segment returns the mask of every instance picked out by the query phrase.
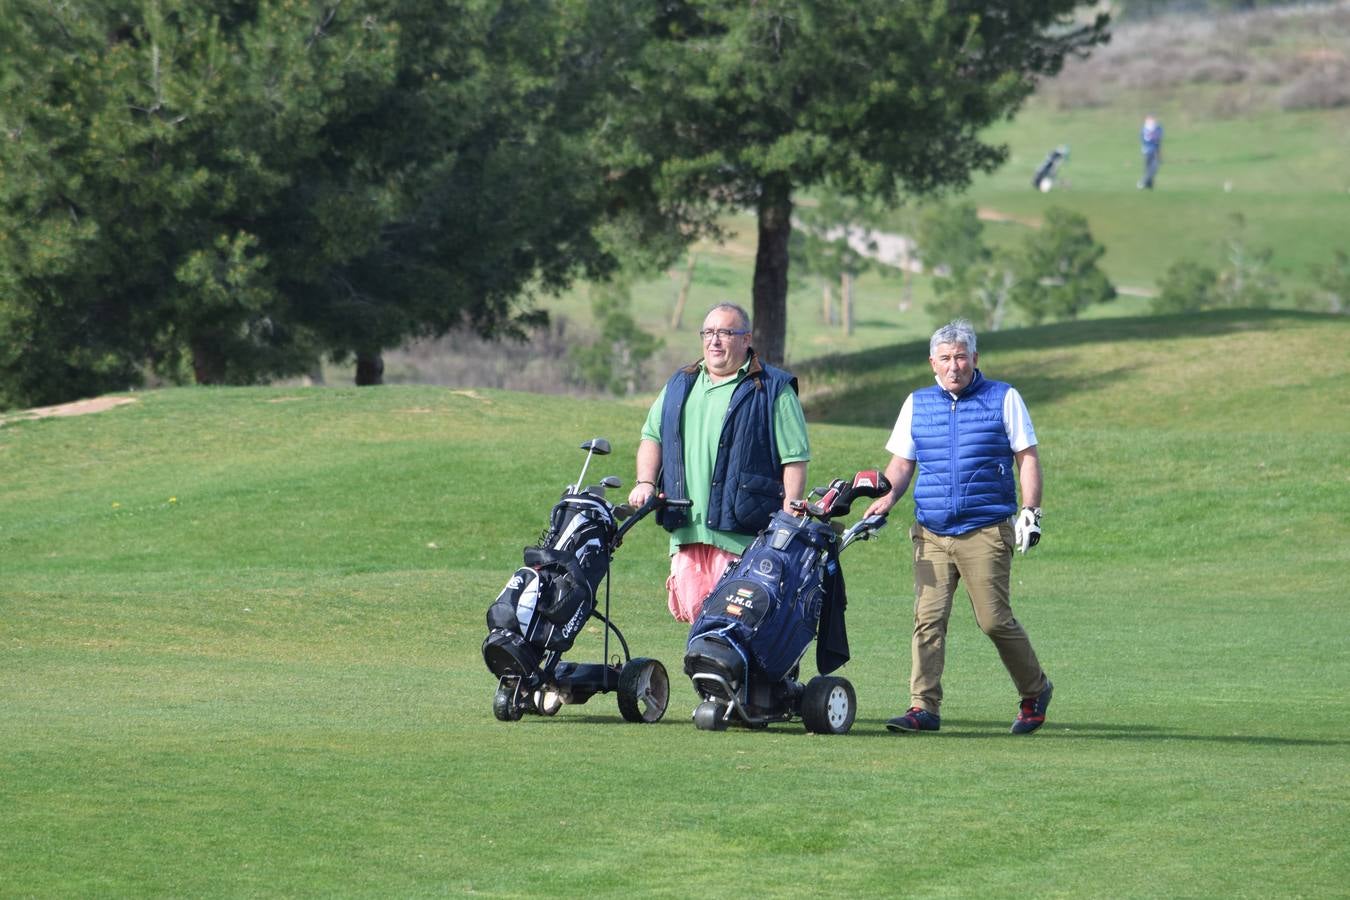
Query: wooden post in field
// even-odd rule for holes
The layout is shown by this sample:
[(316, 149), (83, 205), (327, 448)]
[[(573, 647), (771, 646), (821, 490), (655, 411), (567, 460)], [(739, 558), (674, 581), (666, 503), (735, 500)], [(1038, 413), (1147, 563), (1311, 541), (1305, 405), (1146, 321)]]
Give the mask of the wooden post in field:
[(841, 277), (841, 322), (844, 335), (852, 335), (854, 328), (853, 295), (853, 276), (849, 273), (844, 273)]
[(691, 252), (688, 258), (688, 263), (679, 289), (676, 298), (670, 321), (670, 330), (677, 331), (682, 327), (682, 318), (696, 269), (697, 255)]

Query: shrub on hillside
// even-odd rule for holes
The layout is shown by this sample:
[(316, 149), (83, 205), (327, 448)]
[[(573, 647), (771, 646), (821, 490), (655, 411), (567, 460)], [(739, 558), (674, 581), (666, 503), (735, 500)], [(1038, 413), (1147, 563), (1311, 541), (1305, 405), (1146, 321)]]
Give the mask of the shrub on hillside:
[(1250, 66), (1241, 62), (1223, 59), (1211, 59), (1199, 61), (1191, 68), (1190, 78), (1193, 83), (1233, 84), (1244, 81), (1248, 76)]
[(1158, 283), (1159, 293), (1151, 300), (1151, 311), (1157, 314), (1169, 314), (1193, 312), (1211, 308), (1217, 305), (1216, 289), (1218, 274), (1214, 269), (1191, 260), (1182, 259), (1175, 262), (1170, 266)]
[(1316, 265), (1312, 269), (1317, 288), (1300, 292), (1295, 298), (1297, 305), (1302, 308), (1342, 315), (1350, 314), (1350, 254), (1344, 251), (1335, 251), (1333, 264), (1327, 265)]
[(1215, 304), (1220, 307), (1258, 309), (1279, 306), (1283, 298), (1283, 289), (1272, 265), (1274, 254), (1273, 248), (1253, 245), (1249, 242), (1246, 216), (1239, 212), (1229, 215), (1229, 231), (1221, 242), (1224, 265), (1219, 272), (1215, 287)]
[(1110, 105), (1121, 89), (1148, 92), (1156, 97), (1194, 85), (1249, 86), (1246, 91), (1225, 93), (1215, 104), (1221, 116), (1244, 115), (1276, 105), (1284, 109), (1327, 109), (1350, 104), (1345, 85), (1350, 79), (1340, 47), (1350, 46), (1350, 3), (1305, 4), (1241, 11), (1215, 10), (1199, 15), (1193, 7), (1157, 6), (1149, 15), (1171, 10), (1167, 15), (1142, 19), (1126, 16), (1113, 31), (1112, 42), (1085, 59), (1069, 59), (1060, 75), (1044, 85), (1039, 93), (1062, 110)]
[(1350, 106), (1350, 66), (1342, 63), (1338, 65), (1328, 65), (1308, 72), (1279, 92), (1277, 102), (1280, 108), (1285, 111), (1331, 109)]
[(1043, 226), (1027, 236), (1016, 259), (1015, 284), (1011, 284), (1011, 301), (1018, 306), (1032, 323), (1076, 318), (1088, 306), (1114, 299), (1118, 293), (1098, 264), (1106, 249), (1092, 237), (1087, 219), (1082, 214), (1060, 207), (1050, 207), (1045, 212)]

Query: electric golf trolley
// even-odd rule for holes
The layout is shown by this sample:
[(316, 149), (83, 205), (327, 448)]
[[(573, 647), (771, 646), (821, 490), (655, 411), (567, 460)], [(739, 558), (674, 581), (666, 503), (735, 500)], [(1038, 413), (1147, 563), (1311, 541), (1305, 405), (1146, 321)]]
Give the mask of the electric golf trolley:
[[(585, 474), (593, 456), (611, 453), (609, 441), (595, 437), (580, 445), (588, 453), (576, 483), (568, 486), (552, 509), (549, 528), (536, 546), (525, 548), (523, 561), (486, 613), (488, 632), (482, 650), (487, 667), (499, 680), (492, 711), (500, 721), (518, 721), (525, 713), (554, 716), (564, 704), (582, 704), (598, 693), (616, 692), (620, 713), (627, 722), (656, 722), (665, 714), (669, 699), (669, 679), (664, 666), (654, 658), (633, 658), (623, 634), (610, 618), (609, 573), (613, 553), (633, 526), (658, 508), (689, 506), (689, 501), (654, 496), (636, 511), (626, 504), (615, 506), (606, 499), (606, 491), (622, 487), (619, 478), (607, 475), (596, 484), (585, 485)], [(578, 663), (561, 660), (591, 617), (604, 624), (604, 662)], [(610, 633), (622, 648), (622, 660), (610, 658)], [(604, 613), (597, 608), (597, 591), (604, 582)]]
[[(798, 501), (798, 516), (779, 510), (738, 562), (731, 564), (706, 599), (690, 631), (683, 667), (702, 700), (693, 713), (694, 724), (701, 730), (722, 730), (734, 723), (756, 728), (800, 718), (809, 733), (846, 734), (856, 718), (856, 695), (849, 680), (830, 674), (849, 659), (843, 614), (846, 598), (839, 553), (856, 541), (868, 539), (886, 524), (886, 515), (867, 516), (846, 530), (831, 520), (848, 513), (854, 498), (884, 496), (892, 486), (878, 470), (858, 472), (851, 482), (839, 479), (810, 493), (818, 502)], [(798, 681), (802, 657), (812, 641), (817, 640), (817, 675), (804, 684)]]

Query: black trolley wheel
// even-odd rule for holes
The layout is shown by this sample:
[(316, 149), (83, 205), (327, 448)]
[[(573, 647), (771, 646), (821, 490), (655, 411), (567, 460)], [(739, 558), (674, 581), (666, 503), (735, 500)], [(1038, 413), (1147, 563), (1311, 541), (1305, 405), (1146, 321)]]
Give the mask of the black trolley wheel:
[(816, 676), (807, 683), (802, 700), (801, 713), (804, 725), (809, 732), (820, 734), (843, 734), (849, 731), (856, 717), (856, 695), (850, 682), (844, 678), (832, 676)]
[(696, 707), (693, 714), (694, 725), (700, 730), (719, 731), (727, 730), (728, 725), (726, 714), (728, 708), (726, 704), (713, 700), (705, 700)]
[(638, 723), (654, 723), (662, 718), (669, 704), (670, 688), (668, 674), (662, 663), (652, 658), (634, 658), (625, 663), (620, 672), (617, 693), (617, 700), (620, 713), (626, 721)]
[(517, 721), (523, 716), (523, 711), (517, 701), (518, 679), (506, 675), (500, 681), (493, 700), (493, 714), (497, 720), (507, 722)]

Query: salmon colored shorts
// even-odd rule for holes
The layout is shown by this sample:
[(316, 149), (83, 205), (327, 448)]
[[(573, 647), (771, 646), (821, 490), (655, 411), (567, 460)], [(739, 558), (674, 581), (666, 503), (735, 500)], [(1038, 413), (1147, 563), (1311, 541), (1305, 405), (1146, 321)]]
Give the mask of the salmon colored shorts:
[(681, 546), (671, 558), (671, 573), (666, 582), (669, 610), (677, 621), (692, 622), (701, 610), (703, 601), (716, 585), (727, 566), (737, 561), (740, 556), (708, 544), (695, 543)]

